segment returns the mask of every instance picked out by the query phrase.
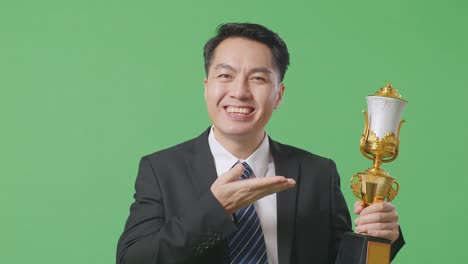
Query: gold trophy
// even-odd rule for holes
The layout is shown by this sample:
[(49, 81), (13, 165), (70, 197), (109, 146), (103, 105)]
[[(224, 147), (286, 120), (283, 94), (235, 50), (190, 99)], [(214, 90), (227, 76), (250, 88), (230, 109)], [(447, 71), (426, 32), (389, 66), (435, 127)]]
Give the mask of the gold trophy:
[[(405, 121), (400, 118), (407, 103), (389, 83), (385, 87), (381, 88), (375, 95), (366, 96), (368, 111), (363, 111), (365, 118), (365, 128), (360, 143), (360, 149), (363, 156), (373, 161), (373, 166), (365, 171), (353, 175), (351, 179), (351, 189), (354, 194), (361, 202), (364, 207), (380, 202), (387, 201), (392, 201), (398, 193), (399, 189), (399, 185), (397, 181), (381, 168), (382, 163), (392, 162), (398, 157), (400, 128)], [(343, 239), (336, 263), (345, 264), (383, 264), (390, 263), (390, 254), (391, 242), (386, 239), (371, 237), (364, 234), (346, 233)]]
[(365, 128), (360, 143), (360, 148), (362, 155), (368, 159), (373, 160), (373, 167), (352, 176), (351, 181), (351, 185), (352, 191), (357, 198), (360, 199), (364, 207), (368, 206), (374, 203), (386, 201), (392, 201), (398, 193), (399, 189), (399, 183), (381, 168), (382, 163), (392, 162), (398, 157), (399, 151), (399, 137), (401, 126), (405, 121), (401, 119), (402, 112), (408, 101), (401, 98), (396, 89), (393, 89), (389, 82), (385, 87), (381, 88), (375, 95), (366, 97), (368, 108), (368, 114), (364, 109), (365, 123)]

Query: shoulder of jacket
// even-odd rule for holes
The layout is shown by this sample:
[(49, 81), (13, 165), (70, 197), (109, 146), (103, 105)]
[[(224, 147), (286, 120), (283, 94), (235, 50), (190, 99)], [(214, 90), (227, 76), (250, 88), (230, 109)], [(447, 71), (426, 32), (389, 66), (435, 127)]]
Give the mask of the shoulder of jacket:
[(333, 162), (331, 159), (311, 152), (295, 146), (285, 144), (275, 141), (272, 140), (270, 141), (274, 148), (283, 152), (286, 152), (288, 156), (292, 156), (302, 160), (319, 162), (320, 163), (328, 163)]
[(155, 152), (144, 156), (142, 159), (146, 159), (153, 163), (156, 162), (175, 162), (184, 160), (186, 156), (193, 149), (195, 142), (196, 138), (194, 138), (170, 147)]

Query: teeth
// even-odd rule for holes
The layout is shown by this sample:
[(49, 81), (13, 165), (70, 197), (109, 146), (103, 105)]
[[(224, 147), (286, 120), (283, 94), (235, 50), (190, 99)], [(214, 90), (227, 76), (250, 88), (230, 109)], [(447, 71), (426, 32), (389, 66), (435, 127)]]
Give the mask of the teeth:
[(227, 112), (232, 113), (233, 113), (250, 114), (251, 110), (250, 108), (242, 108), (229, 106), (229, 107), (226, 108)]

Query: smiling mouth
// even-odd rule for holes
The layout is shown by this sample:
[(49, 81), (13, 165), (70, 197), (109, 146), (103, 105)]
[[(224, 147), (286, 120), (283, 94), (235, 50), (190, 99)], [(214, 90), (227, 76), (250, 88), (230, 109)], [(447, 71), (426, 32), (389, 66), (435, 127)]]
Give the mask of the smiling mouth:
[(254, 109), (250, 107), (240, 107), (229, 106), (225, 107), (225, 108), (228, 113), (230, 113), (241, 114), (248, 115), (253, 112)]

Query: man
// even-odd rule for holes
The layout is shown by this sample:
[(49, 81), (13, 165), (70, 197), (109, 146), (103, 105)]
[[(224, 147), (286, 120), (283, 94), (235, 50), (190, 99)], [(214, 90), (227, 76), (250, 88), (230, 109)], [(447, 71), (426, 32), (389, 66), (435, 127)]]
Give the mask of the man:
[[(289, 55), (286, 45), (277, 34), (258, 24), (224, 24), (218, 28), (218, 34), (206, 43), (204, 50), (206, 77), (204, 81), (206, 106), (213, 125), (197, 138), (142, 158), (136, 183), (135, 201), (132, 205), (125, 229), (119, 241), (117, 255), (117, 263), (332, 263), (336, 256), (343, 233), (352, 230), (350, 216), (339, 186), (339, 176), (333, 161), (272, 140), (266, 135), (265, 127), (273, 112), (281, 103), (285, 89), (282, 82), (289, 62)], [(405, 242), (400, 235), (395, 207), (389, 203), (375, 204), (364, 209), (356, 202), (354, 211), (361, 215), (356, 221), (356, 231), (392, 240), (392, 258)]]

